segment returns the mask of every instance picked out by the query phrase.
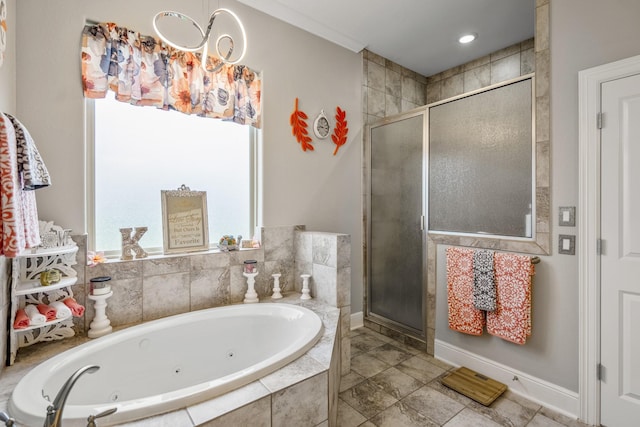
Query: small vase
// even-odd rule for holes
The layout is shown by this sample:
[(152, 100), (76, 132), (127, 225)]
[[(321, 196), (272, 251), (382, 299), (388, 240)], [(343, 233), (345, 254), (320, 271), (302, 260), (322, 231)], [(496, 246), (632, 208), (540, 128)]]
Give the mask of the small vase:
[(276, 274), (272, 274), (274, 281), (273, 293), (271, 298), (274, 299), (280, 299), (284, 297), (281, 293), (281, 289), (279, 285), (279, 279), (281, 276), (281, 274), (277, 273)]
[(303, 280), (303, 283), (302, 294), (300, 298), (302, 300), (308, 300), (312, 298), (310, 295), (309, 282), (309, 278), (312, 276), (308, 274), (303, 274), (300, 276)]

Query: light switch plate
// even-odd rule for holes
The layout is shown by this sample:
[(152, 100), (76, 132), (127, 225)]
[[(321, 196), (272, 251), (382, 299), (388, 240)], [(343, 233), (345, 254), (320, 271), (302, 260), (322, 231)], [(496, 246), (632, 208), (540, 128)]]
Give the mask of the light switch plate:
[(558, 249), (558, 253), (560, 254), (575, 255), (575, 235), (559, 235)]
[(571, 227), (575, 226), (576, 207), (559, 207), (559, 226), (571, 226)]

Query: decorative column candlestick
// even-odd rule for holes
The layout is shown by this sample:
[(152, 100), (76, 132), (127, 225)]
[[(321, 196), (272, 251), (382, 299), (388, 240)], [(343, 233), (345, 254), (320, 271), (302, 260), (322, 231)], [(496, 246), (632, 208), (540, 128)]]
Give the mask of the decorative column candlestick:
[(95, 314), (94, 318), (90, 325), (90, 329), (88, 333), (89, 338), (97, 338), (103, 336), (112, 332), (112, 326), (110, 325), (110, 321), (106, 315), (106, 309), (107, 305), (106, 300), (113, 295), (112, 291), (105, 294), (97, 295), (88, 295), (87, 297), (95, 302), (94, 306)]
[(255, 284), (255, 278), (258, 274), (257, 270), (252, 273), (243, 272), (243, 276), (247, 278), (247, 286), (248, 288), (243, 301), (245, 303), (258, 303), (259, 301), (258, 296), (254, 288)]
[(274, 281), (273, 293), (271, 298), (274, 299), (280, 299), (284, 297), (281, 293), (281, 289), (279, 286), (279, 279), (281, 276), (280, 272), (275, 274), (272, 274)]
[(312, 298), (310, 295), (309, 282), (309, 278), (312, 276), (309, 274), (303, 274), (300, 276), (303, 280), (303, 284), (302, 293), (300, 299), (304, 300), (308, 300)]

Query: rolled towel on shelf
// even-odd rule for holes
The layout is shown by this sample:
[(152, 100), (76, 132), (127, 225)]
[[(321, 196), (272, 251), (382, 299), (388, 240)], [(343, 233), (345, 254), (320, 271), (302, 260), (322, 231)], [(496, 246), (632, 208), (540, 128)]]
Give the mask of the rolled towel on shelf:
[(85, 307), (78, 303), (77, 302), (73, 297), (68, 297), (70, 298), (66, 298), (63, 302), (71, 311), (72, 315), (76, 317), (80, 317), (84, 314), (85, 308)]
[(50, 306), (45, 304), (39, 304), (38, 303), (37, 308), (40, 313), (46, 317), (46, 321), (48, 322), (56, 320), (56, 310)]
[(26, 328), (30, 326), (30, 322), (29, 318), (24, 309), (19, 309), (16, 313), (14, 322), (13, 327), (15, 329), (22, 329)]
[(56, 301), (50, 304), (50, 306), (56, 310), (56, 318), (59, 319), (63, 318), (70, 317), (72, 316), (72, 312), (70, 308), (65, 304), (61, 301)]
[(37, 307), (32, 304), (27, 304), (24, 309), (29, 319), (32, 326), (44, 324), (47, 320), (45, 316), (38, 311)]

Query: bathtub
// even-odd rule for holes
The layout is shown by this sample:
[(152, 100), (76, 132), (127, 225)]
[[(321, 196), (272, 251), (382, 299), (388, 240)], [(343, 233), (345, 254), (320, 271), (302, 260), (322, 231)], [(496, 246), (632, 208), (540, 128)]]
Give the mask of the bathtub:
[(78, 369), (87, 365), (97, 365), (101, 368), (95, 373), (87, 373), (79, 378), (69, 396), (63, 412), (64, 425), (86, 425), (87, 417), (117, 406), (117, 412), (98, 421), (101, 426), (117, 424), (183, 408), (212, 398), (254, 381), (282, 367), (302, 355), (316, 343), (322, 334), (322, 321), (313, 311), (297, 305), (262, 303), (257, 304), (229, 306), (187, 313), (142, 324), (111, 334), (61, 353), (37, 366), (21, 379), (15, 388), (10, 399), (8, 408), (10, 415), (25, 426), (42, 425), (47, 408), (64, 382)]

